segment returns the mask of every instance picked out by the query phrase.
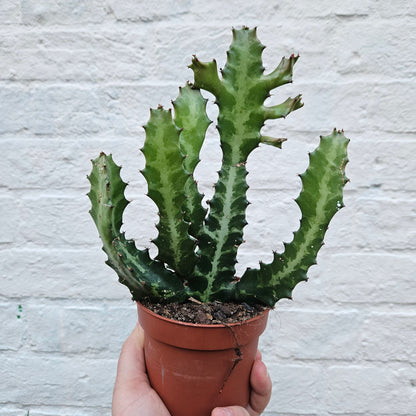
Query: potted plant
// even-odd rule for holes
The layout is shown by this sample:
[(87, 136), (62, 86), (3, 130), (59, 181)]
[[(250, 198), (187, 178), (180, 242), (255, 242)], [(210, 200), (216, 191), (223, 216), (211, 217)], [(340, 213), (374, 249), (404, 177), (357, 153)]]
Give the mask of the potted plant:
[[(284, 117), (303, 106), (300, 95), (273, 106), (263, 105), (271, 90), (291, 82), (293, 69), (298, 57), (283, 58), (275, 70), (265, 75), (261, 57), (264, 46), (259, 42), (255, 30), (245, 27), (233, 31), (233, 40), (220, 78), (215, 60), (204, 64), (194, 57), (190, 66), (194, 74), (194, 82), (180, 89), (179, 97), (173, 102), (174, 113), (161, 107), (151, 110), (149, 122), (145, 125), (146, 138), (142, 150), (147, 163), (142, 171), (148, 185), (148, 195), (156, 204), (159, 212), (158, 235), (153, 241), (159, 252), (153, 260), (147, 250), (138, 250), (133, 240), (128, 240), (121, 230), (123, 212), (128, 203), (124, 196), (125, 185), (120, 176), (120, 169), (109, 155), (102, 153), (95, 159), (89, 180), (91, 184), (89, 195), (92, 205), (91, 212), (108, 257), (107, 264), (117, 272), (120, 282), (127, 286), (138, 305), (139, 319), (146, 333), (145, 350), (146, 364), (150, 381), (174, 416), (209, 415), (212, 407), (238, 404), (245, 406), (248, 400), (249, 372), (255, 356), (258, 338), (266, 324), (268, 310), (281, 298), (290, 298), (296, 284), (307, 279), (307, 270), (315, 261), (330, 220), (343, 205), (343, 187), (347, 181), (345, 174), (348, 140), (341, 131), (334, 130), (328, 136), (322, 137), (316, 150), (309, 155), (309, 168), (301, 175), (302, 189), (296, 201), (302, 213), (299, 227), (290, 243), (285, 243), (283, 253), (274, 253), (273, 261), (268, 264), (261, 263), (258, 269), (248, 268), (240, 278), (235, 275), (237, 250), (243, 241), (243, 230), (246, 224), (245, 213), (247, 206), (246, 162), (250, 153), (262, 143), (281, 148), (283, 140), (262, 135), (261, 130), (266, 120)], [(207, 100), (200, 94), (200, 88), (214, 94), (219, 111), (217, 126), (221, 140), (222, 162), (213, 197), (206, 208), (193, 176), (207, 128), (210, 123), (205, 111)], [(224, 312), (217, 314), (212, 325), (189, 323), (163, 317), (150, 310), (152, 304), (162, 305), (171, 304), (188, 306), (195, 302), (202, 312), (207, 305), (237, 304), (248, 310), (255, 309), (259, 312), (256, 317), (237, 323), (226, 322)], [(235, 403), (235, 397), (241, 397), (241, 403)], [(203, 395), (208, 401), (202, 403)]]

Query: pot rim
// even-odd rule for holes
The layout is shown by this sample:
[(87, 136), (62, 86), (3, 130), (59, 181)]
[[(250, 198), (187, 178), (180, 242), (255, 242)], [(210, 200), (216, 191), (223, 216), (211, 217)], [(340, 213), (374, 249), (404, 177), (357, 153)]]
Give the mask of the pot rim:
[(253, 317), (242, 321), (230, 323), (210, 324), (204, 324), (185, 322), (165, 317), (154, 312), (138, 301), (135, 302), (147, 313), (155, 318), (165, 321), (170, 322), (171, 324), (188, 327), (195, 328), (195, 327), (202, 328), (212, 328), (214, 329), (232, 327), (244, 325), (255, 321), (261, 319), (264, 315), (269, 313), (273, 308), (268, 308), (264, 310), (264, 311)]
[(150, 310), (137, 301), (138, 316), (140, 324), (148, 336), (160, 342), (166, 343), (181, 348), (200, 350), (216, 350), (232, 348), (241, 345), (246, 345), (254, 337), (258, 337), (264, 330), (266, 326), (268, 317), (269, 309), (254, 317), (241, 322), (217, 324), (197, 324), (179, 321), (161, 316)]

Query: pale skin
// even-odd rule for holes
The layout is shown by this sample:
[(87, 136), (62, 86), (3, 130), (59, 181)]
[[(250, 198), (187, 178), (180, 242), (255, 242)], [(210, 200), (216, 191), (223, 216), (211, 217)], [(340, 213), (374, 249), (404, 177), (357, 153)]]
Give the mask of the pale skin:
[[(169, 412), (156, 392), (150, 385), (145, 368), (143, 349), (144, 335), (142, 329), (138, 324), (124, 343), (120, 356), (117, 369), (117, 375), (113, 395), (112, 416), (171, 416)], [(236, 406), (217, 408), (212, 411), (211, 416), (260, 416), (270, 400), (272, 384), (265, 365), (262, 361), (260, 352), (258, 352), (251, 372), (250, 381), (251, 388), (250, 401), (246, 408)]]

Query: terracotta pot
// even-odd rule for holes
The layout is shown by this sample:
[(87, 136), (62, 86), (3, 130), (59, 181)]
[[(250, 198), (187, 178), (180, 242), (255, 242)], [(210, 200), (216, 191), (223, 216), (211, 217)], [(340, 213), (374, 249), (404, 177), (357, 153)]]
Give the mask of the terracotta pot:
[(268, 310), (256, 317), (241, 323), (208, 325), (184, 323), (159, 316), (138, 303), (138, 311), (139, 321), (145, 332), (145, 342), (144, 346), (146, 366), (151, 385), (158, 393), (173, 416), (210, 416), (212, 409), (219, 406), (239, 405), (245, 407), (249, 400), (249, 376), (256, 354), (259, 336), (265, 329), (268, 316)]

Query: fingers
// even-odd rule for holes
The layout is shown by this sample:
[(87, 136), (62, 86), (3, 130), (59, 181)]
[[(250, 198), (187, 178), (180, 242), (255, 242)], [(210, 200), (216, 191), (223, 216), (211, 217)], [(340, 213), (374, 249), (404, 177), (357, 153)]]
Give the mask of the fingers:
[[(143, 350), (144, 336), (143, 329), (137, 325), (123, 345), (117, 368), (117, 376), (114, 394), (116, 395), (119, 386), (124, 386), (123, 391), (125, 394), (128, 387), (134, 387), (134, 391), (137, 391), (138, 386), (143, 385), (149, 388), (145, 366)], [(212, 411), (212, 416), (259, 416), (265, 409), (271, 397), (271, 386), (272, 384), (265, 365), (261, 360), (261, 355), (258, 351), (251, 373), (250, 378), (251, 391), (249, 404), (246, 409), (238, 406), (233, 406), (221, 408), (217, 408)]]
[(268, 374), (267, 369), (265, 365), (261, 360), (256, 358), (251, 372), (250, 381), (251, 388), (250, 401), (247, 409), (250, 416), (258, 416), (263, 412), (270, 400), (272, 387), (271, 377)]
[(212, 411), (211, 416), (249, 416), (249, 414), (247, 410), (242, 407), (238, 406), (231, 406), (229, 407), (217, 408)]
[(141, 327), (137, 325), (124, 343), (120, 355), (117, 368), (117, 377), (127, 381), (130, 380), (135, 379), (139, 376), (147, 378), (145, 367), (143, 352), (144, 333)]
[(152, 415), (165, 416), (169, 416), (169, 413), (158, 395), (150, 386), (146, 372), (143, 352), (144, 338), (143, 329), (137, 325), (123, 345), (118, 363), (116, 380), (113, 392), (112, 411), (112, 416)]
[(253, 365), (250, 377), (251, 392), (249, 404), (245, 410), (243, 407), (235, 406), (217, 408), (212, 411), (211, 416), (259, 416), (264, 410), (269, 402), (271, 395), (272, 383), (265, 364), (261, 360), (261, 353), (257, 351), (256, 359)]

